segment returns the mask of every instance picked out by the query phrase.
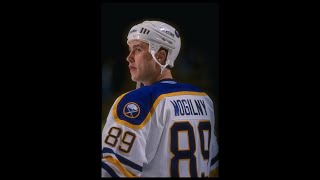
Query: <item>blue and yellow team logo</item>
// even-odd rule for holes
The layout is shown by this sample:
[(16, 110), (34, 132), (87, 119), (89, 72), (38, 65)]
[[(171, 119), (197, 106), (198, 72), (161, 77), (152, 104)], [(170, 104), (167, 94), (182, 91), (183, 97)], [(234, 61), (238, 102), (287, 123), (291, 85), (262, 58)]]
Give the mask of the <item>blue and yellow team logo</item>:
[(140, 112), (140, 107), (138, 106), (139, 105), (133, 102), (130, 102), (128, 103), (124, 106), (123, 111), (124, 115), (129, 118), (135, 118), (139, 116)]

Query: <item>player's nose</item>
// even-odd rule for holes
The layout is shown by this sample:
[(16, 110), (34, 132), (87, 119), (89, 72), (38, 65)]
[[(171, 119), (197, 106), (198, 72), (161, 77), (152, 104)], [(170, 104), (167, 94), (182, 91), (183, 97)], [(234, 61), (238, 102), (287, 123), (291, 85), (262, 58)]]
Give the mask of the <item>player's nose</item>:
[(134, 61), (133, 57), (131, 52), (130, 52), (126, 59), (128, 62), (133, 63)]

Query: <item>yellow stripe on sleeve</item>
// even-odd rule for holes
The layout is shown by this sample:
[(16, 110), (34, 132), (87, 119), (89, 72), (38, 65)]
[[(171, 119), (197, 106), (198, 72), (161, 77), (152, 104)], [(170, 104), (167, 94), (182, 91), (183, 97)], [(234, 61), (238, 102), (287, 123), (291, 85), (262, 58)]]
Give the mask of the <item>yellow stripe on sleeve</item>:
[(135, 175), (127, 170), (127, 169), (124, 168), (120, 162), (116, 159), (115, 160), (112, 156), (108, 156), (103, 159), (105, 159), (110, 163), (111, 163), (117, 167), (121, 173), (125, 175), (127, 177), (136, 177), (136, 175)]
[(210, 172), (209, 177), (219, 177), (218, 168), (219, 167), (216, 168)]

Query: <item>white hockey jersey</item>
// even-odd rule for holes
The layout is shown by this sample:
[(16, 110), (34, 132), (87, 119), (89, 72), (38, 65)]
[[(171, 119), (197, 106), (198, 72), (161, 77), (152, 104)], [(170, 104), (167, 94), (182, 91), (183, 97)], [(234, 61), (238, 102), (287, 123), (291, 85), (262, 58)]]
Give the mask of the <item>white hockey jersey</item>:
[(190, 85), (178, 83), (172, 80), (163, 80), (149, 86), (145, 86), (122, 95), (116, 99), (110, 111), (104, 128), (102, 134), (102, 177), (208, 177), (210, 172), (218, 167), (218, 145), (214, 130), (215, 123), (214, 108), (213, 103), (209, 96), (196, 87)]

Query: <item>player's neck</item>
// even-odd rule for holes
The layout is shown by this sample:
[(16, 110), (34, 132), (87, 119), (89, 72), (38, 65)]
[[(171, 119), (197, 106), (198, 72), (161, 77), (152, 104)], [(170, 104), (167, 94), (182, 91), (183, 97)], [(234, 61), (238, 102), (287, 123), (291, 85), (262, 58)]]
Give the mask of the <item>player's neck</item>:
[(171, 70), (167, 69), (165, 69), (162, 74), (160, 74), (155, 78), (154, 79), (149, 81), (143, 82), (144, 85), (147, 86), (159, 81), (165, 79), (173, 79), (171, 72)]

